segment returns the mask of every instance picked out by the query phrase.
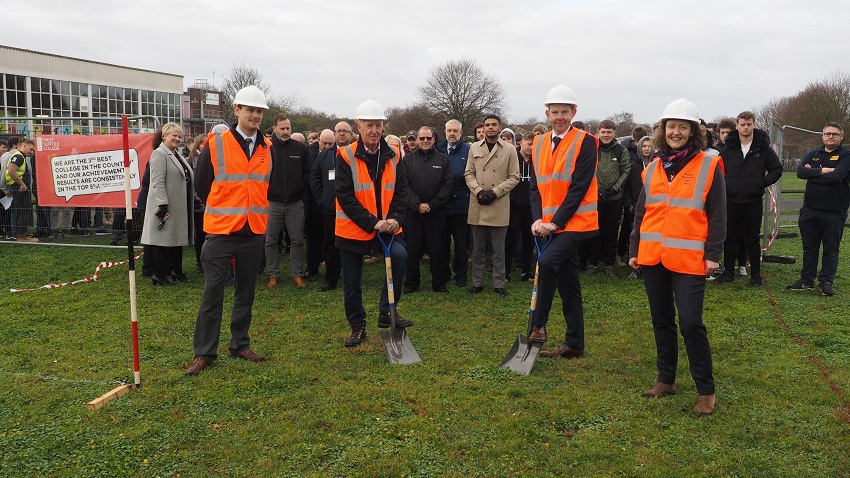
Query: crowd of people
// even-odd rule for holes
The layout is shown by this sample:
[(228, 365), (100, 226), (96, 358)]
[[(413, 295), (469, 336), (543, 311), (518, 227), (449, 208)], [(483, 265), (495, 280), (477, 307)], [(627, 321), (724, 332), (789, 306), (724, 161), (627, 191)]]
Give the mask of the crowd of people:
[[(764, 189), (781, 178), (782, 167), (766, 132), (756, 127), (756, 116), (748, 110), (712, 125), (700, 120), (697, 107), (685, 98), (669, 103), (652, 129), (638, 125), (622, 143), (616, 139), (617, 124), (605, 119), (592, 133), (575, 119), (579, 103), (573, 89), (559, 84), (549, 91), (543, 104), (550, 129), (541, 123), (529, 131), (514, 131), (493, 113), (471, 128), (476, 137), (464, 139), (464, 125), (454, 118), (445, 123), (442, 141), (438, 129), (427, 124), (401, 138), (386, 132), (384, 108), (370, 99), (355, 111), (353, 128), (349, 121), (307, 136), (292, 131), (291, 120), (281, 113), (266, 132), (258, 130), (268, 103), (258, 87), (242, 88), (234, 98), (235, 125), (221, 125), (181, 147), (181, 127), (170, 122), (156, 135), (138, 203), (146, 261), (143, 271), (158, 286), (189, 280), (182, 268), (182, 247), (195, 244), (197, 272), (204, 274), (204, 290), (195, 326), (194, 359), (186, 374), (197, 375), (216, 360), (226, 283), (235, 284), (229, 350), (232, 356), (256, 362), (265, 358), (251, 349), (248, 334), (256, 285), (263, 267), (268, 275), (267, 289), (282, 286), (281, 256), (287, 251), (292, 285), (303, 289), (325, 269), (318, 292), (334, 290), (342, 277), (345, 313), (351, 332), (344, 345), (353, 348), (366, 340), (367, 321), (362, 288), (363, 263), (382, 253), (381, 243), (388, 244), (396, 297), (421, 292), (423, 263), (428, 263), (432, 292), (442, 294), (457, 286), (474, 295), (484, 292), (488, 256), (492, 272), (492, 294), (507, 298), (507, 280), (534, 281), (535, 257), (539, 266), (537, 305), (528, 341), (543, 343), (555, 292), (560, 295), (566, 327), (565, 339), (557, 348), (540, 352), (543, 357), (580, 357), (584, 355), (584, 315), (580, 276), (602, 271), (609, 280), (620, 280), (617, 270), (628, 266), (628, 278), (643, 278), (656, 340), (658, 377), (645, 397), (662, 397), (674, 393), (678, 352), (676, 314), (699, 396), (694, 412), (712, 414), (716, 404), (710, 345), (702, 316), (707, 279), (721, 285), (749, 272), (751, 286), (762, 286), (759, 235)], [(796, 174), (807, 182), (799, 223), (804, 249), (801, 279), (786, 288), (793, 291), (812, 290), (817, 277), (822, 295), (832, 296), (839, 246), (850, 203), (850, 152), (842, 146), (843, 127), (831, 122), (823, 129), (823, 146), (804, 157)], [(21, 241), (33, 240), (23, 230), (30, 198), (32, 141), (20, 139), (3, 158), (4, 190), (14, 204), (6, 235)], [(377, 326), (391, 326), (387, 284), (379, 296)], [(411, 327), (413, 322), (397, 314), (395, 327)], [(821, 247), (824, 253), (819, 274), (817, 268)]]

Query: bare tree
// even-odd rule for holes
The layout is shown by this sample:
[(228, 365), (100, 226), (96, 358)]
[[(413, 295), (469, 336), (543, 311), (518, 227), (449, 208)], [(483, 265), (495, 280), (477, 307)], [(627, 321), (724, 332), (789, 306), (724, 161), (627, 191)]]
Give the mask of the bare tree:
[(470, 133), (475, 122), (481, 121), (486, 114), (492, 113), (501, 115), (505, 108), (505, 94), (500, 82), (493, 76), (485, 73), (474, 60), (463, 59), (448, 62), (433, 69), (425, 85), (418, 88), (418, 94), (424, 106), (441, 115), (443, 122), (453, 118), (461, 121), (466, 133)]
[(384, 130), (388, 134), (395, 134), (401, 137), (411, 130), (417, 130), (422, 126), (430, 126), (435, 127), (441, 136), (444, 130), (444, 125), (447, 120), (440, 114), (433, 111), (423, 104), (419, 103), (406, 107), (391, 107), (386, 110), (387, 121)]
[(625, 136), (630, 136), (632, 130), (636, 125), (633, 113), (623, 111), (608, 118), (616, 123), (617, 127), (616, 136), (620, 137)]

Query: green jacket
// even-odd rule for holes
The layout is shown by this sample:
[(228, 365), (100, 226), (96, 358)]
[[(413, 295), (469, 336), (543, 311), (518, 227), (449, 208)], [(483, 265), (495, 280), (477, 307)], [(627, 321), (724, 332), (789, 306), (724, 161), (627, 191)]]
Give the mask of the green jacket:
[(628, 150), (615, 140), (613, 143), (607, 146), (601, 143), (599, 144), (597, 171), (598, 189), (601, 191), (607, 188), (613, 188), (616, 193), (609, 196), (607, 201), (612, 201), (617, 200), (623, 197), (623, 186), (630, 179), (631, 165), (630, 156)]

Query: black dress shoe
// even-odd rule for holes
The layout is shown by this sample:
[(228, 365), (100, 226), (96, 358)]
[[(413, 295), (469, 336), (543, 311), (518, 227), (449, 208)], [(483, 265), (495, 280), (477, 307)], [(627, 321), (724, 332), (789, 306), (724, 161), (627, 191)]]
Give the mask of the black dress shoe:
[(167, 277), (162, 277), (158, 276), (155, 274), (151, 275), (152, 280), (152, 283), (155, 287), (156, 285), (169, 286), (174, 286), (175, 284), (169, 281)]
[(318, 276), (318, 272), (311, 272), (309, 271), (302, 275), (302, 279), (309, 281), (315, 280)]
[(472, 286), (468, 291), (469, 294), (475, 294), (479, 293), (483, 291), (483, 287), (481, 286)]
[(500, 296), (503, 297), (507, 297), (508, 295), (507, 291), (503, 288), (495, 288), (494, 291), (496, 293)]
[(462, 288), (466, 286), (467, 281), (464, 279), (455, 279), (455, 282), (457, 286)]
[(449, 291), (445, 285), (441, 285), (433, 288), (433, 291), (439, 293), (448, 293)]
[(319, 290), (317, 291), (323, 292), (331, 290), (336, 288), (336, 284), (325, 283), (317, 289)]
[(404, 292), (409, 294), (412, 293), (418, 292), (419, 288), (417, 287), (405, 287), (404, 290)]
[(190, 282), (190, 278), (184, 273), (182, 272), (178, 274), (173, 272), (171, 276), (174, 280), (185, 283)]

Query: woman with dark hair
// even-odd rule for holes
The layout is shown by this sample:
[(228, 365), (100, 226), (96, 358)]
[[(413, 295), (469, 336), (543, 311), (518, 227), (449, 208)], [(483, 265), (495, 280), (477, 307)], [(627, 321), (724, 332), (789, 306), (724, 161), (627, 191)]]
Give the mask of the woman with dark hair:
[(141, 242), (150, 245), (154, 268), (152, 279), (154, 285), (173, 285), (168, 276), (182, 282), (188, 282), (189, 278), (183, 273), (182, 260), (182, 246), (193, 244), (193, 216), (191, 212), (193, 207), (193, 175), (190, 166), (178, 151), (182, 137), (182, 129), (174, 123), (167, 123), (155, 136), (153, 142), (154, 149), (148, 164), (150, 171), (150, 184), (146, 204), (146, 213)]
[(636, 270), (640, 266), (649, 303), (657, 351), (657, 382), (642, 394), (645, 398), (659, 398), (676, 393), (675, 381), (678, 356), (678, 341), (676, 323), (676, 309), (679, 315), (679, 328), (683, 337), (691, 371), (699, 396), (693, 412), (701, 415), (712, 414), (716, 405), (716, 400), (711, 351), (703, 316), (706, 275), (718, 269), (726, 233), (726, 202), (725, 185), (720, 157), (705, 152), (706, 138), (699, 126), (699, 118), (696, 105), (683, 98), (669, 104), (664, 111), (652, 137), (658, 154), (643, 172), (643, 186), (634, 211), (634, 225), (629, 246), (629, 265)]

